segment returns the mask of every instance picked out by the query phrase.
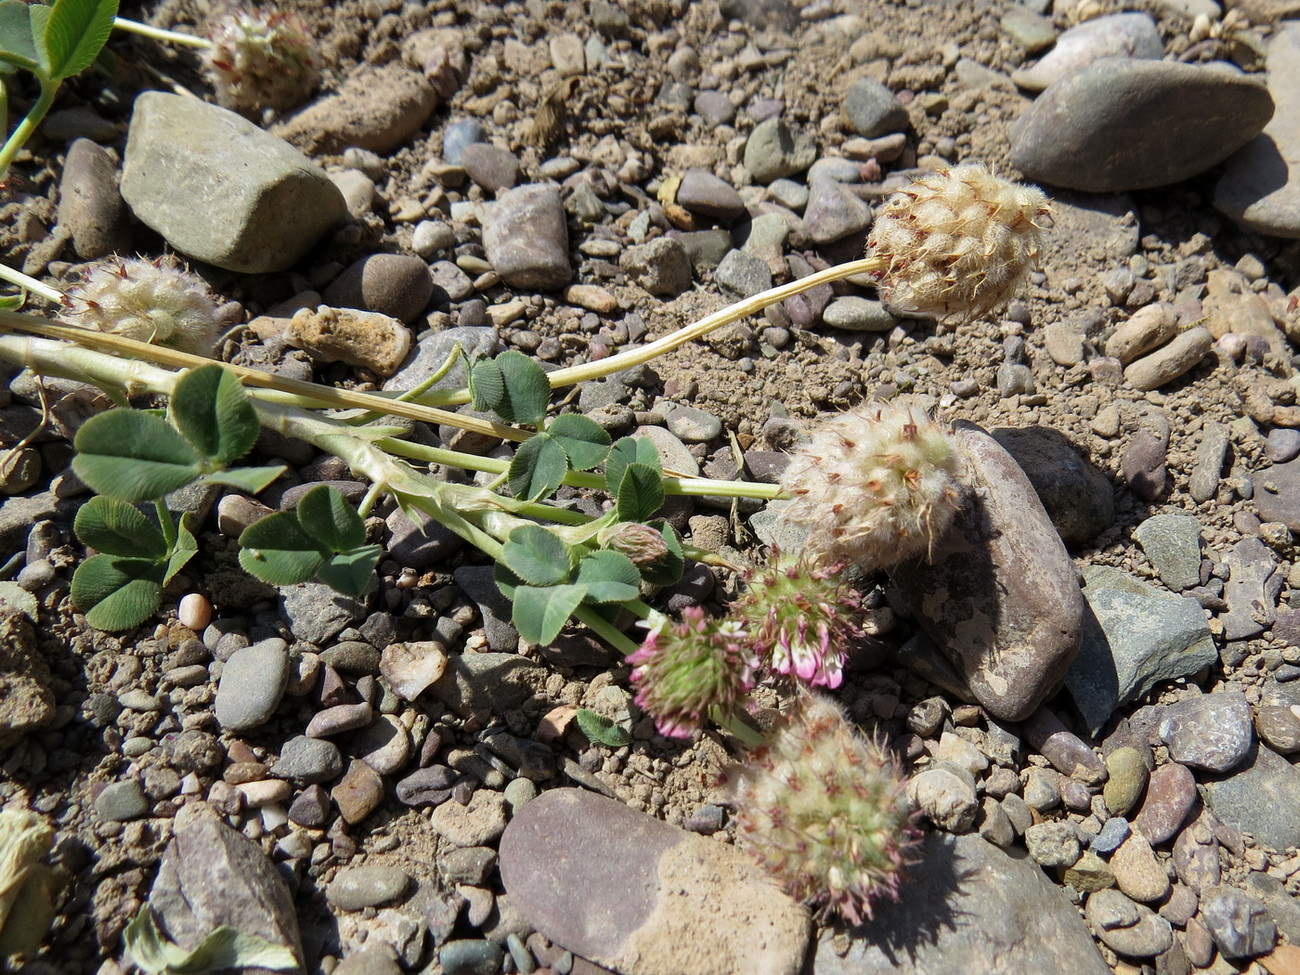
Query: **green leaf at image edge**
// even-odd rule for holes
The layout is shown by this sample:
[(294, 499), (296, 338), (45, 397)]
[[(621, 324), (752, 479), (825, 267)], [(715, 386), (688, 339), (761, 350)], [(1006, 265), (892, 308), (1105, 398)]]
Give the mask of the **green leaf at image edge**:
[[(90, 66), (109, 38), (118, 9), (118, 0), (55, 0), (45, 23), (42, 36), (36, 41), (47, 71), (58, 81), (75, 76)], [(33, 19), (33, 29), (37, 26)]]
[(164, 567), (158, 561), (105, 555), (95, 555), (83, 562), (74, 573), (71, 585), (71, 595), (76, 608), (85, 614), (87, 623), (94, 628), (111, 632), (131, 629), (141, 624), (156, 611), (161, 601)]
[(19, 62), (18, 66), (12, 61), (4, 62), (8, 67), (7, 73), (20, 65), (28, 70), (40, 67), (40, 60), (33, 37), (29, 5), (20, 0), (0, 0), (0, 50), (13, 57)]
[(473, 408), (481, 412), (490, 411), (496, 412), (504, 396), (505, 385), (500, 368), (494, 361), (485, 359), (474, 363), (469, 372), (467, 383)]
[(191, 444), (204, 456), (223, 465), (230, 464), (252, 449), (260, 430), (256, 414), (238, 378), (232, 373), (214, 364), (190, 370), (178, 381), (170, 402), (170, 414), (177, 427)]

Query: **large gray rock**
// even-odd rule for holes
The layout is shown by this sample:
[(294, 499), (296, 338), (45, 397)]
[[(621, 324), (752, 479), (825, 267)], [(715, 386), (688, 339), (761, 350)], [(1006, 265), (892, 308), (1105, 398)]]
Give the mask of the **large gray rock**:
[(1205, 797), (1211, 809), (1221, 820), (1245, 833), (1251, 834), (1261, 845), (1277, 851), (1300, 845), (1300, 818), (1294, 813), (1300, 806), (1300, 770), (1285, 758), (1260, 743), (1247, 758), (1246, 763), (1232, 775), (1204, 782)]
[(155, 91), (142, 93), (136, 100), (125, 153), (120, 192), (138, 219), (164, 237), (178, 252), (228, 270), (244, 273), (267, 273), (289, 269), (308, 253), (325, 233), (347, 216), (344, 197), (322, 169), (284, 140), (268, 133), (233, 112), (189, 98)]
[(1261, 134), (1247, 144), (1230, 160), (1215, 192), (1214, 203), (1217, 208), (1247, 229), (1267, 235), (1300, 239), (1300, 22), (1290, 21), (1278, 25), (1268, 47), (1268, 89), (1276, 105), (1275, 114)]
[(971, 975), (976, 972), (1003, 975), (1106, 975), (1110, 971), (1076, 909), (1037, 864), (1024, 855), (1012, 856), (974, 834), (953, 836), (934, 833), (927, 838), (909, 879), (901, 886), (899, 903), (880, 903), (873, 919), (854, 932), (847, 953), (840, 955), (832, 945), (830, 930), (819, 941), (813, 969), (815, 975)]
[[(185, 805), (173, 819), (173, 837), (164, 852), (148, 901), (165, 936), (185, 948), (192, 949), (222, 924), (292, 950), (301, 963), (303, 953), (293, 897), (284, 878), (254, 843), (223, 823), (208, 805), (200, 802)], [(259, 967), (240, 968), (241, 975), (261, 975), (270, 971)]]
[(1088, 604), (1080, 652), (1066, 676), (1066, 685), (1092, 733), (1096, 734), (1114, 709), (1144, 694), (1157, 683), (1193, 674), (1217, 660), (1218, 654), (1201, 606), (1192, 598), (1172, 595), (1110, 567), (1091, 567), (1084, 572), (1085, 584), (1083, 594)]
[(978, 701), (997, 719), (1021, 721), (1060, 687), (1080, 645), (1084, 604), (1073, 562), (1026, 475), (1011, 457), (988, 433), (972, 423), (957, 423), (954, 438), (970, 490), (950, 527), (935, 544), (930, 555), (905, 561), (892, 574), (925, 631), (954, 663)]
[(1273, 114), (1273, 102), (1265, 87), (1227, 69), (1160, 61), (1105, 57), (1051, 85), (1022, 115), (1011, 131), (1011, 162), (1029, 178), (1060, 186), (1093, 192), (1111, 192), (1164, 186), (1184, 180), (1213, 167), (1260, 133)]
[(625, 975), (706, 975), (729, 972), (793, 975), (800, 971), (808, 938), (807, 912), (785, 895), (745, 853), (651, 818), (620, 803), (579, 789), (549, 790), (521, 808), (500, 838), (500, 873), (512, 905), (532, 926), (558, 945)]

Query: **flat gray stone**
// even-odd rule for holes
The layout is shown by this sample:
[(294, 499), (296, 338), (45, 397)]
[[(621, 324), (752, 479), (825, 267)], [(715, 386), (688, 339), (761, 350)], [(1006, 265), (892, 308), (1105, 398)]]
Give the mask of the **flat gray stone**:
[(1084, 596), (1087, 602), (1081, 650), (1066, 678), (1066, 684), (1090, 730), (1096, 734), (1115, 708), (1140, 696), (1157, 683), (1190, 675), (1218, 659), (1218, 653), (1199, 603), (1189, 597), (1172, 596), (1112, 568), (1092, 567), (1085, 571)]
[(151, 807), (150, 801), (144, 794), (139, 779), (131, 778), (108, 784), (94, 800), (95, 816), (102, 822), (123, 822), (139, 818), (148, 814)]
[(959, 836), (930, 833), (902, 885), (899, 903), (880, 902), (871, 921), (852, 931), (848, 951), (841, 955), (832, 942), (833, 930), (824, 933), (816, 948), (813, 975), (972, 975), (977, 972), (1004, 975), (1107, 975), (1110, 971), (1076, 909), (1036, 863), (1023, 854), (1008, 854), (974, 834)]
[(384, 391), (402, 391), (414, 388), (440, 369), (456, 344), (461, 346), (462, 354), (447, 374), (434, 385), (433, 389), (459, 389), (465, 387), (467, 379), (465, 362), (495, 355), (500, 348), (496, 330), (489, 327), (462, 326), (431, 333), (422, 338), (393, 376), (386, 380), (383, 386)]
[(1235, 543), (1225, 556), (1224, 561), (1229, 569), (1229, 576), (1224, 587), (1224, 599), (1228, 606), (1228, 612), (1219, 614), (1224, 627), (1224, 639), (1239, 640), (1258, 635), (1274, 623), (1279, 595), (1284, 582), (1284, 573), (1280, 572), (1276, 556), (1259, 538), (1247, 537)]
[(910, 559), (892, 570), (893, 579), (905, 595), (922, 627), (954, 664), (979, 702), (997, 719), (1021, 721), (1060, 687), (1080, 646), (1084, 605), (1075, 567), (1026, 475), (1011, 456), (986, 432), (972, 423), (958, 422), (953, 436), (971, 488), (949, 528), (937, 541), (928, 557)]
[(340, 870), (326, 888), (326, 899), (341, 910), (356, 911), (398, 901), (406, 895), (411, 886), (411, 877), (398, 867), (382, 864), (366, 864), (358, 866), (349, 866)]
[(452, 654), (445, 674), (426, 691), (458, 714), (466, 717), (502, 714), (523, 702), (532, 692), (526, 676), (527, 671), (536, 670), (539, 665), (513, 653), (488, 653)]
[(1200, 526), (1195, 517), (1184, 515), (1158, 514), (1144, 520), (1134, 531), (1134, 537), (1155, 567), (1161, 579), (1171, 590), (1178, 592), (1198, 585), (1200, 581), (1201, 547)]
[(299, 735), (286, 742), (282, 748), (280, 757), (273, 766), (272, 773), (277, 777), (289, 780), (300, 786), (328, 781), (342, 774), (344, 766), (342, 755), (336, 745), (323, 739)]
[(1011, 163), (1031, 179), (1088, 192), (1109, 192), (1150, 188), (1180, 182), (1213, 167), (1260, 133), (1273, 114), (1273, 102), (1264, 86), (1226, 69), (1152, 60), (1103, 58), (1051, 85), (1022, 115), (1011, 131)]
[(1151, 958), (1167, 950), (1172, 944), (1172, 932), (1170, 923), (1143, 904), (1135, 903), (1118, 890), (1104, 889), (1090, 895), (1086, 907), (1086, 918), (1099, 939), (1118, 953), (1137, 958)]
[(1257, 744), (1253, 752), (1231, 776), (1205, 781), (1203, 785), (1208, 805), (1222, 821), (1245, 833), (1251, 834), (1260, 844), (1276, 851), (1300, 845), (1300, 818), (1294, 813), (1300, 806), (1300, 769), (1265, 746)]
[(359, 600), (338, 592), (324, 583), (308, 582), (282, 588), (281, 617), (296, 638), (321, 646), (349, 626), (358, 624), (367, 616), (367, 607), (378, 590), (378, 580), (372, 576), (367, 588)]
[(286, 141), (263, 130), (233, 112), (189, 98), (151, 90), (137, 97), (125, 152), (120, 191), (137, 218), (166, 239), (178, 252), (231, 271), (254, 274), (287, 270), (304, 257), (328, 231), (347, 216), (344, 197), (322, 169)]
[(731, 221), (745, 214), (745, 205), (739, 193), (728, 183), (704, 169), (691, 168), (683, 175), (676, 194), (676, 202), (691, 212), (714, 219)]
[[(253, 842), (223, 823), (208, 805), (199, 801), (183, 806), (173, 819), (173, 835), (164, 852), (148, 901), (169, 939), (191, 950), (219, 926), (228, 925), (237, 930), (289, 948), (302, 963), (303, 954), (293, 896), (280, 872)], [(263, 968), (248, 968), (247, 975), (261, 975)]]
[(1264, 235), (1300, 239), (1300, 164), (1300, 23), (1289, 21), (1277, 25), (1268, 47), (1268, 88), (1276, 106), (1275, 113), (1260, 135), (1245, 145), (1229, 162), (1215, 192), (1214, 205), (1243, 227)]
[(818, 156), (815, 140), (808, 133), (792, 128), (779, 118), (769, 118), (757, 125), (747, 140), (742, 163), (758, 183), (767, 184), (779, 178), (793, 176), (809, 168)]
[(279, 704), (288, 683), (290, 664), (285, 640), (271, 638), (236, 651), (224, 664), (215, 697), (214, 710), (217, 721), (226, 732), (240, 732), (259, 727), (269, 719)]
[(910, 122), (907, 109), (889, 88), (872, 78), (864, 77), (855, 81), (848, 89), (841, 109), (844, 120), (851, 130), (867, 138), (876, 138), (887, 134), (906, 130)]
[(808, 938), (808, 915), (782, 892), (745, 853), (641, 814), (616, 801), (568, 787), (546, 792), (524, 806), (510, 823), (500, 841), (500, 873), (512, 906), (535, 928), (559, 946), (625, 975), (681, 975), (693, 972), (756, 972), (793, 975), (800, 971)]

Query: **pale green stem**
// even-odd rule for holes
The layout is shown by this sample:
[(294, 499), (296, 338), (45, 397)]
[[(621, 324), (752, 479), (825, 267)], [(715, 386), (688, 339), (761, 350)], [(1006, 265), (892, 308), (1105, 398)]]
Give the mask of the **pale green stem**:
[(591, 607), (587, 606), (581, 606), (572, 614), (611, 646), (625, 656), (632, 654), (639, 649), (638, 644), (608, 621)]
[(206, 50), (214, 46), (208, 38), (168, 30), (125, 18), (117, 17), (114, 20), (114, 28), (130, 32), (156, 40)]
[(735, 715), (722, 713), (718, 708), (710, 708), (710, 717), (714, 722), (750, 747), (756, 747), (768, 744), (762, 735), (742, 721)]
[[(647, 345), (627, 350), (608, 358), (557, 370), (547, 375), (553, 389), (607, 376), (644, 363), (728, 325), (761, 311), (768, 306), (818, 286), (858, 275), (884, 270), (888, 263), (882, 258), (869, 257), (835, 266), (759, 293), (728, 306)], [(468, 391), (463, 390), (442, 400), (442, 405), (456, 405), (470, 401)]]
[(0, 150), (0, 178), (6, 174), (15, 156), (35, 131), (51, 106), (59, 87), (59, 83), (49, 77), (37, 74), (40, 87), (39, 97), (28, 113), (18, 125)]
[[(392, 438), (387, 438), (378, 442), (378, 446), (395, 455), (422, 461), (492, 474), (502, 474), (508, 470), (510, 460), (468, 454)], [(697, 497), (702, 496), (718, 496), (772, 500), (783, 496), (780, 486), (754, 482), (701, 478), (667, 477), (663, 482), (666, 494)], [(570, 471), (564, 477), (563, 484), (604, 491), (606, 485), (604, 474)]]
[(52, 287), (16, 269), (0, 264), (0, 278), (56, 304), (61, 303), (64, 297), (63, 293)]
[(387, 489), (387, 485), (381, 481), (376, 481), (371, 484), (366, 494), (358, 506), (358, 515), (364, 519), (369, 513), (378, 499)]

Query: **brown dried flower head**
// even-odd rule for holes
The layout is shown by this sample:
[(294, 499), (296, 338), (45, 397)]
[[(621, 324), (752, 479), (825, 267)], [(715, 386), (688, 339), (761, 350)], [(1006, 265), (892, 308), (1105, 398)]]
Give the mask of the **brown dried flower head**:
[(999, 310), (1015, 295), (1036, 263), (1043, 229), (1051, 209), (1042, 191), (997, 177), (980, 164), (967, 163), (918, 178), (911, 186), (892, 196), (876, 219), (868, 240), (868, 253), (889, 262), (878, 274), (881, 297), (893, 310), (909, 316), (968, 322)]

